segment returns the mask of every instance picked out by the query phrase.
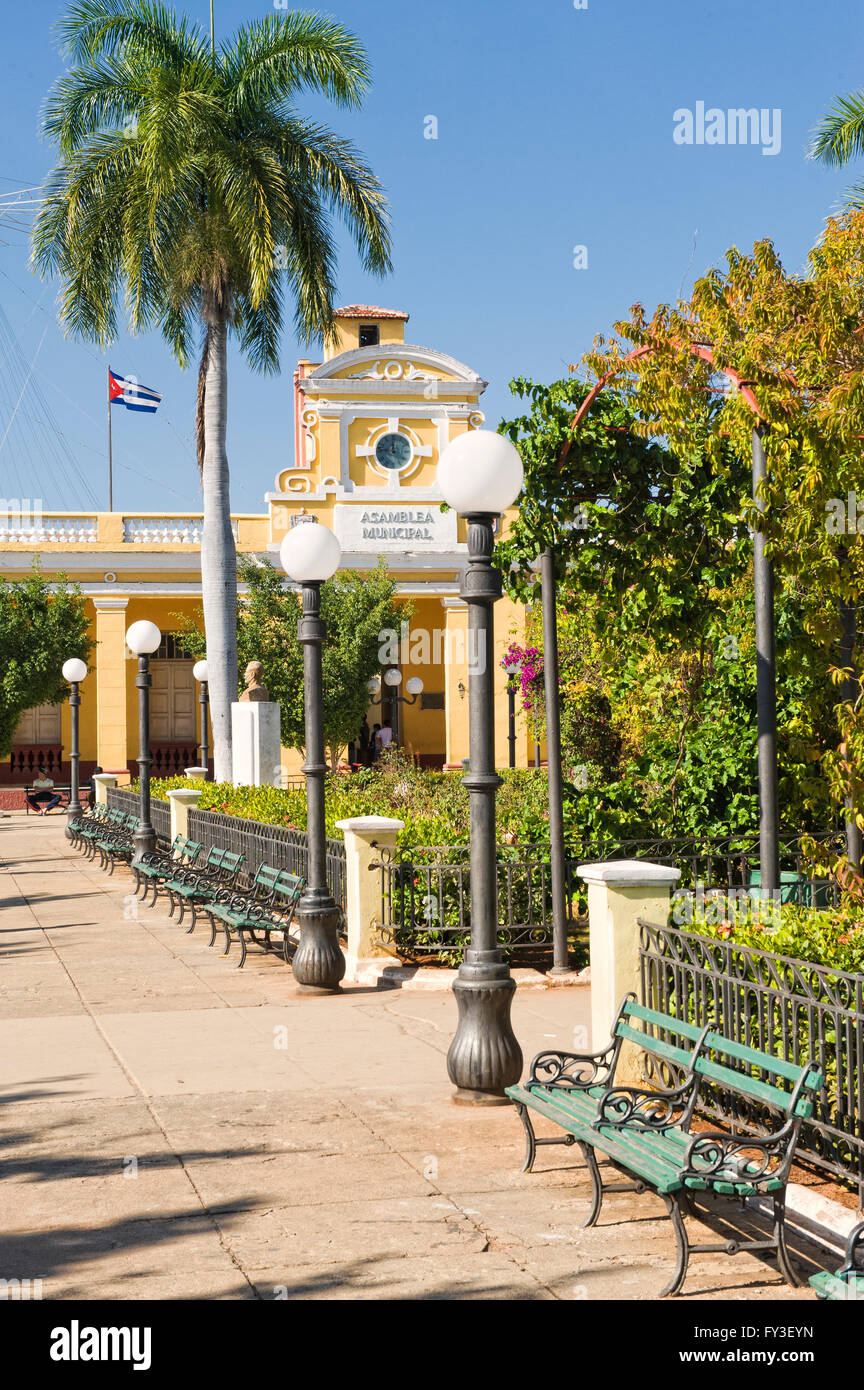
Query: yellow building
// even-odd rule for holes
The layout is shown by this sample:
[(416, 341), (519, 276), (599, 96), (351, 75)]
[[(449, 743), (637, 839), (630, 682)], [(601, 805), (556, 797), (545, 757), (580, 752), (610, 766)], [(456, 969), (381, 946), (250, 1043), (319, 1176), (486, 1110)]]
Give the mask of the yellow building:
[[(414, 607), (410, 625), (403, 623), (394, 660), (406, 678), (421, 677), (424, 689), (417, 703), (398, 706), (397, 741), (426, 766), (459, 766), (468, 751), (467, 609), (458, 596), (460, 573), (467, 556), (464, 522), (451, 511), (441, 511), (435, 476), (439, 454), (452, 438), (485, 422), (479, 403), (487, 384), (472, 369), (441, 351), (405, 343), (406, 314), (369, 306), (350, 306), (337, 312), (338, 341), (319, 364), (301, 359), (294, 374), (294, 458), (278, 473), (261, 515), (237, 515), (233, 520), (238, 551), (278, 561), (279, 544), (287, 529), (312, 517), (332, 527), (342, 545), (343, 565), (363, 572), (384, 556), (402, 597)], [(25, 574), (37, 554), (45, 576), (63, 570), (85, 593), (95, 645), (95, 667), (81, 687), (81, 776), (98, 764), (106, 771), (135, 772), (138, 748), (135, 664), (123, 641), (130, 622), (147, 617), (161, 628), (164, 642), (152, 662), (151, 738), (155, 775), (178, 771), (198, 761), (197, 694), (190, 661), (176, 646), (177, 614), (200, 611), (200, 515), (40, 513), (0, 530), (0, 573), (11, 578)], [(37, 761), (46, 761), (59, 782), (68, 774), (69, 711), (66, 705), (29, 711), (19, 725), (8, 773), (0, 778), (7, 785), (29, 781)], [(524, 631), (524, 610), (504, 599), (496, 607), (496, 758), (501, 767), (508, 762), (506, 676), (498, 663), (508, 643)], [(525, 766), (534, 752), (531, 732), (517, 715), (516, 765)], [(299, 768), (298, 755), (285, 751), (285, 768)], [(368, 723), (382, 722), (380, 707), (371, 707)]]

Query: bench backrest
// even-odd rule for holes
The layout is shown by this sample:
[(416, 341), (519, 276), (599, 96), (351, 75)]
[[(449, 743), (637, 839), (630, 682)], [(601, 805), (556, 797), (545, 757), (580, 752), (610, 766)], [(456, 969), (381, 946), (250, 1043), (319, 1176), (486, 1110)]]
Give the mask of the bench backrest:
[[(705, 1029), (694, 1024), (650, 1009), (640, 1004), (629, 996), (623, 1003), (612, 1036), (634, 1043), (643, 1050), (655, 1056), (660, 1060), (689, 1070), (693, 1065), (695, 1049)], [(647, 1031), (647, 1026), (672, 1035), (674, 1041), (669, 1041)]]
[[(813, 1094), (823, 1087), (824, 1077), (815, 1063), (793, 1063), (727, 1038), (710, 1029), (650, 1009), (629, 998), (622, 1005), (614, 1030), (615, 1036), (632, 1042), (658, 1059), (689, 1070), (729, 1091), (801, 1118), (808, 1118), (813, 1112)], [(672, 1042), (637, 1027), (638, 1023), (672, 1036)]]
[(252, 891), (255, 896), (272, 903), (276, 898), (294, 900), (299, 898), (305, 886), (305, 880), (299, 876), (266, 864), (260, 864), (256, 872), (252, 886)]
[[(824, 1084), (824, 1077), (815, 1063), (791, 1063), (722, 1036), (712, 1031), (705, 1036), (695, 1067), (696, 1073), (728, 1090), (800, 1118), (809, 1118), (814, 1111), (813, 1094), (821, 1090)], [(768, 1074), (770, 1080), (765, 1080), (756, 1072)], [(742, 1064), (742, 1069), (731, 1066), (731, 1062)], [(787, 1088), (777, 1083), (788, 1082)]]
[(170, 851), (172, 858), (189, 866), (195, 863), (203, 847), (201, 843), (193, 841), (181, 835), (176, 835)]
[(228, 850), (211, 847), (208, 851), (204, 866), (205, 871), (227, 883), (233, 882), (244, 862), (243, 855)]

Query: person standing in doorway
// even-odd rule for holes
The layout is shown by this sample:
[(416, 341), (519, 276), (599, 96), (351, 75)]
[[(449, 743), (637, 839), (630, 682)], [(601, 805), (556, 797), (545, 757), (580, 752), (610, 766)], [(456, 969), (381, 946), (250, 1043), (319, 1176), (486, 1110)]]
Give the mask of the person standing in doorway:
[(375, 736), (376, 748), (379, 755), (392, 745), (393, 732), (389, 721), (385, 721), (384, 725), (377, 729)]

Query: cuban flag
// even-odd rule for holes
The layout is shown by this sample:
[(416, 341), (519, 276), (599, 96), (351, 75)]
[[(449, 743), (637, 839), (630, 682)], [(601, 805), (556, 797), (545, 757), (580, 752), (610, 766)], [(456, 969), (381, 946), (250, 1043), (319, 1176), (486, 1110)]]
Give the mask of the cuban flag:
[(108, 375), (108, 398), (110, 406), (117, 403), (123, 404), (127, 409), (149, 413), (155, 413), (162, 399), (161, 394), (142, 385), (133, 379), (127, 379), (112, 371), (109, 366)]

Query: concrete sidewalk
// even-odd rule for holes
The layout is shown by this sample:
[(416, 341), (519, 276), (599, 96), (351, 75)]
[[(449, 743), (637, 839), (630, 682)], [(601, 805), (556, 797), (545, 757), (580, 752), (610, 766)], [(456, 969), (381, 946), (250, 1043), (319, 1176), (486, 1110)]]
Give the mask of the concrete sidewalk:
[[(137, 908), (126, 870), (110, 878), (66, 845), (62, 817), (0, 820), (0, 1258), (0, 1279), (41, 1278), (47, 1299), (653, 1299), (671, 1274), (675, 1240), (660, 1201), (651, 1196), (611, 1195), (597, 1229), (582, 1231), (588, 1187), (579, 1156), (564, 1148), (541, 1150), (537, 1172), (521, 1175), (522, 1129), (512, 1109), (470, 1110), (451, 1105), (445, 1058), (456, 1020), (452, 996), (347, 987), (340, 997), (301, 997), (281, 961), (251, 951), (243, 971), (208, 947), (205, 927), (188, 936), (160, 909)], [(694, 1299), (810, 1299), (780, 1282), (770, 1260), (709, 1254), (692, 1258), (684, 1296)], [(574, 1031), (589, 1026), (588, 989), (518, 991), (513, 1024), (527, 1058), (547, 1046), (573, 1047)], [(700, 1239), (730, 1238), (754, 1218), (729, 1210), (730, 1226), (714, 1213)], [(805, 1275), (824, 1262), (818, 1248), (792, 1243)]]

